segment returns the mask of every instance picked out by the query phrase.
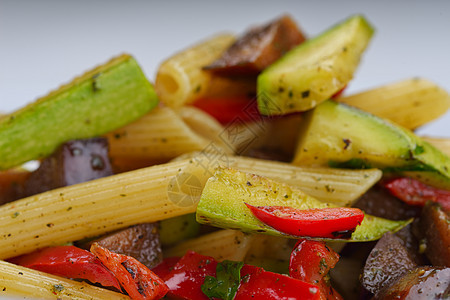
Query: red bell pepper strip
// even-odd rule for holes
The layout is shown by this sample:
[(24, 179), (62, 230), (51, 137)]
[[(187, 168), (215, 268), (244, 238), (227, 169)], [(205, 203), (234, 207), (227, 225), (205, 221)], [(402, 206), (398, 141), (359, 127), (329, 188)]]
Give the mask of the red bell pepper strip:
[(261, 300), (296, 299), (302, 299), (306, 300), (311, 299), (319, 299), (319, 289), (315, 286), (309, 283), (280, 274), (266, 271), (261, 268), (245, 265), (241, 271), (241, 284), (235, 297), (234, 300), (261, 299)]
[(194, 106), (206, 112), (224, 125), (229, 124), (235, 121), (239, 121), (244, 122), (260, 120), (263, 116), (258, 111), (256, 99), (253, 97), (243, 95), (245, 96), (237, 96), (222, 98), (200, 98), (193, 103)]
[(450, 191), (446, 190), (442, 190), (425, 184), (417, 180), (410, 178), (403, 177), (387, 181), (384, 185), (389, 191), (393, 195), (406, 203), (410, 205), (424, 206), (427, 201), (438, 202), (446, 211), (450, 211)]
[(120, 284), (115, 277), (100, 261), (95, 255), (88, 251), (72, 246), (58, 246), (46, 248), (27, 254), (9, 259), (10, 262), (26, 267), (51, 274), (68, 278), (81, 279), (87, 280), (93, 283), (98, 283), (106, 287), (114, 287), (121, 292)]
[(290, 276), (297, 279), (316, 284), (335, 266), (339, 259), (339, 255), (325, 244), (325, 243), (317, 241), (303, 239), (298, 241), (293, 250), (290, 257), (289, 272)]
[(168, 288), (162, 279), (156, 275), (144, 265), (132, 257), (111, 252), (107, 249), (100, 246), (95, 242), (91, 247), (91, 252), (95, 254), (100, 260), (117, 278), (121, 285), (132, 299), (159, 299), (165, 296), (168, 290)]
[(168, 257), (163, 259), (163, 261), (156, 266), (151, 269), (151, 271), (157, 275), (160, 278), (164, 280), (172, 271), (180, 259), (180, 257)]
[(291, 254), (289, 268), (290, 277), (292, 277), (315, 285), (319, 287), (321, 299), (342, 299), (338, 292), (333, 289), (329, 283), (327, 273), (335, 266), (339, 259), (339, 255), (325, 244), (325, 243), (317, 241), (303, 239), (298, 241)]
[(165, 282), (169, 289), (168, 296), (180, 299), (202, 300), (200, 299), (208, 300), (209, 298), (202, 292), (201, 287), (204, 282), (206, 276), (215, 276), (216, 272), (217, 261), (212, 257), (201, 255), (189, 250), (178, 262), (173, 268), (172, 272), (167, 276), (165, 278)]
[(246, 203), (247, 207), (251, 210), (252, 214), (262, 222), (281, 232), (295, 236), (330, 238), (349, 238), (357, 226), (360, 225), (364, 217), (364, 213), (360, 210), (356, 208), (347, 208), (343, 207), (333, 208), (313, 209), (301, 210), (283, 206), (254, 206)]

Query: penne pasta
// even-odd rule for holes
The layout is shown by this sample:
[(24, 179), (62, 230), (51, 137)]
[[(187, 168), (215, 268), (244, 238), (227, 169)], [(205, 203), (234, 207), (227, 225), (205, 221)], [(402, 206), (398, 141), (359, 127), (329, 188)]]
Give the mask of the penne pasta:
[(109, 144), (111, 161), (117, 170), (124, 171), (144, 167), (154, 164), (166, 162), (171, 159), (184, 153), (194, 151), (198, 151), (204, 149), (213, 141), (228, 153), (232, 153), (232, 149), (224, 142), (225, 138), (219, 138), (220, 133), (225, 129), (214, 119), (205, 113), (195, 108), (182, 108), (178, 114), (169, 107), (158, 107), (138, 120), (126, 126), (112, 132), (106, 134)]
[(245, 172), (252, 172), (266, 176), (300, 188), (318, 199), (340, 205), (347, 205), (370, 187), (380, 178), (381, 174), (379, 170), (365, 170), (359, 171), (332, 169), (301, 168), (287, 164), (247, 158), (222, 155), (211, 152), (203, 152), (198, 156), (186, 160), (178, 161), (111, 176), (75, 185), (54, 190), (12, 202), (0, 207), (0, 226), (3, 232), (0, 236), (0, 258), (7, 258), (29, 252), (35, 249), (69, 242), (98, 235), (139, 223), (152, 222), (194, 212), (206, 181), (212, 176), (215, 168), (219, 166), (235, 167)]
[(450, 97), (447, 92), (435, 84), (427, 80), (418, 78), (413, 78), (382, 86), (377, 88), (353, 95), (337, 98), (336, 101), (348, 104), (369, 112), (379, 117), (389, 119), (398, 124), (409, 129), (414, 129), (435, 119), (445, 113), (450, 106)]
[[(219, 147), (227, 154), (233, 154), (235, 151), (235, 147), (227, 137), (225, 133), (226, 128), (225, 128), (215, 119), (205, 112), (197, 108), (189, 106), (185, 106), (180, 108), (178, 112), (181, 118), (188, 127), (193, 131), (200, 136), (206, 139), (209, 143), (213, 142)], [(187, 151), (183, 152), (187, 154)]]
[(234, 168), (244, 172), (258, 174), (300, 189), (305, 193), (321, 201), (334, 203), (339, 206), (349, 206), (354, 202), (380, 179), (382, 175), (381, 171), (377, 169), (354, 170), (329, 168), (299, 167), (286, 163), (257, 159), (239, 156), (228, 156), (224, 154), (209, 152), (202, 152), (184, 155), (181, 158), (185, 159), (191, 157), (195, 163), (187, 166), (186, 173), (194, 174), (198, 178), (203, 186), (208, 178), (205, 174), (212, 176), (216, 167), (220, 166)]
[(10, 297), (14, 299), (14, 296), (27, 297), (30, 299), (94, 299), (130, 299), (128, 296), (102, 288), (96, 287), (86, 283), (74, 281), (12, 264), (4, 261), (0, 261), (0, 297)]
[[(200, 197), (201, 187), (193, 190), (189, 184), (184, 189), (177, 188), (185, 182), (178, 182), (176, 176), (190, 161), (181, 161), (168, 164), (151, 167), (107, 177), (50, 191), (6, 204), (0, 207), (0, 226), (2, 230), (0, 237), (0, 255), (2, 259), (20, 255), (42, 247), (57, 245), (102, 234), (139, 223), (153, 222), (184, 214), (195, 212), (197, 202), (191, 200), (190, 196)], [(168, 191), (172, 185), (172, 190)]]
[(421, 137), (423, 140), (431, 144), (448, 156), (450, 156), (450, 138), (445, 138), (425, 137)]
[(189, 249), (203, 255), (208, 255), (213, 257), (219, 261), (228, 260), (239, 261), (243, 261), (248, 251), (252, 244), (253, 236), (249, 235), (237, 230), (226, 229), (224, 230), (219, 230), (181, 243), (163, 252), (166, 257), (179, 256), (183, 256)]
[(202, 70), (203, 67), (211, 63), (220, 56), (223, 51), (235, 41), (234, 36), (229, 34), (223, 34), (211, 38), (183, 51), (176, 54), (165, 61), (161, 64), (157, 72), (155, 84), (155, 88), (159, 97), (163, 103), (170, 107), (178, 107), (187, 104), (204, 95), (207, 90), (211, 80), (211, 75), (207, 72)]

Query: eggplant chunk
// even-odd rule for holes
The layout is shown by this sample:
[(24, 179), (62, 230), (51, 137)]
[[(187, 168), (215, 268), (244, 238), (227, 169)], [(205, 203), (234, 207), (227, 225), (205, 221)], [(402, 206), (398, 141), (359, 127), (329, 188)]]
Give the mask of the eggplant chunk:
[(450, 299), (450, 268), (424, 266), (426, 267), (419, 267), (407, 273), (386, 289), (376, 295), (375, 299)]
[(19, 198), (23, 193), (23, 186), (30, 174), (30, 171), (15, 169), (11, 169), (13, 170), (0, 171), (0, 205), (13, 201)]
[(108, 176), (113, 174), (108, 155), (108, 144), (106, 138), (90, 138), (92, 139), (76, 140), (70, 141), (62, 145), (50, 156), (43, 160), (39, 168), (30, 175), (24, 186), (24, 195), (21, 197), (29, 196), (57, 188), (71, 185), (103, 177)]
[(376, 185), (368, 191), (355, 203), (354, 207), (360, 208), (362, 210), (367, 214), (370, 214), (375, 216), (393, 220), (401, 220), (408, 219), (412, 217), (419, 217), (421, 209), (417, 207), (410, 206), (388, 193), (386, 189), (380, 186)]
[(214, 74), (227, 76), (234, 75), (256, 75), (288, 51), (305, 40), (305, 37), (293, 20), (289, 16), (285, 15), (269, 24), (251, 29), (242, 36), (222, 54), (222, 56), (204, 69), (213, 72)]
[(364, 288), (376, 295), (381, 290), (410, 270), (415, 268), (419, 265), (415, 260), (415, 258), (406, 247), (402, 239), (391, 233), (386, 233), (377, 243), (370, 253), (366, 261), (361, 278), (361, 282)]
[(440, 266), (450, 267), (450, 217), (437, 203), (429, 202), (424, 207), (420, 219), (418, 229), (422, 244), (425, 248), (425, 254), (433, 265)]
[(162, 252), (160, 243), (157, 223), (143, 223), (110, 234), (89, 242), (77, 244), (80, 248), (89, 249), (91, 245), (95, 242), (113, 252), (133, 257), (150, 269), (154, 267), (162, 261)]

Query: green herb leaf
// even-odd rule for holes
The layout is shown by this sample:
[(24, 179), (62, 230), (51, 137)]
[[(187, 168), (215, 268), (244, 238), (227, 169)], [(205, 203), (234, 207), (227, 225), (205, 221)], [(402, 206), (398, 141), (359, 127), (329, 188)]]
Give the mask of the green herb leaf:
[(201, 288), (202, 292), (209, 298), (217, 298), (225, 300), (230, 300), (234, 299), (240, 284), (240, 271), (244, 264), (243, 262), (235, 262), (226, 260), (222, 262), (217, 264), (216, 271), (216, 277), (207, 276)]

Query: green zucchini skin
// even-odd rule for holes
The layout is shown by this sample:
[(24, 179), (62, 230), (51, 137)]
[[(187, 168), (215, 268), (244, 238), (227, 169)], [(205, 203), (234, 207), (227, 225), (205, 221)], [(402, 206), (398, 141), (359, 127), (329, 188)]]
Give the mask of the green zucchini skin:
[[(257, 175), (245, 173), (234, 169), (218, 168), (214, 176), (208, 180), (202, 193), (196, 214), (198, 222), (218, 227), (240, 230), (244, 232), (265, 234), (298, 239), (298, 236), (292, 236), (282, 233), (263, 223), (253, 216), (245, 204), (246, 203), (256, 206), (287, 206), (299, 209), (305, 209), (335, 207), (333, 204), (322, 202), (302, 192), (287, 185)], [(363, 222), (351, 235), (350, 239), (323, 239), (337, 241), (358, 242), (376, 240), (389, 231), (396, 232), (413, 220), (393, 221), (369, 215), (365, 215)]]
[(289, 113), (309, 110), (327, 99), (346, 86), (352, 78), (364, 51), (369, 43), (374, 32), (373, 28), (363, 16), (355, 15), (334, 26), (323, 33), (295, 47), (274, 63), (267, 68), (257, 78), (258, 108), (263, 115), (281, 115)]
[(424, 141), (410, 131), (394, 123), (353, 107), (331, 101), (326, 101), (305, 114), (305, 118), (300, 127), (300, 136), (293, 164), (304, 165), (327, 166), (345, 168), (379, 168), (383, 170), (384, 175), (405, 176), (416, 178), (424, 183), (446, 190), (450, 190), (450, 158), (430, 144)]
[(98, 136), (132, 122), (149, 111), (157, 105), (158, 99), (153, 87), (147, 79), (137, 63), (131, 56), (124, 54), (111, 60), (105, 64), (97, 67), (56, 90), (15, 112), (4, 116), (0, 120), (0, 169), (9, 169), (28, 161), (45, 157), (52, 153), (59, 145), (69, 140), (86, 138)]

